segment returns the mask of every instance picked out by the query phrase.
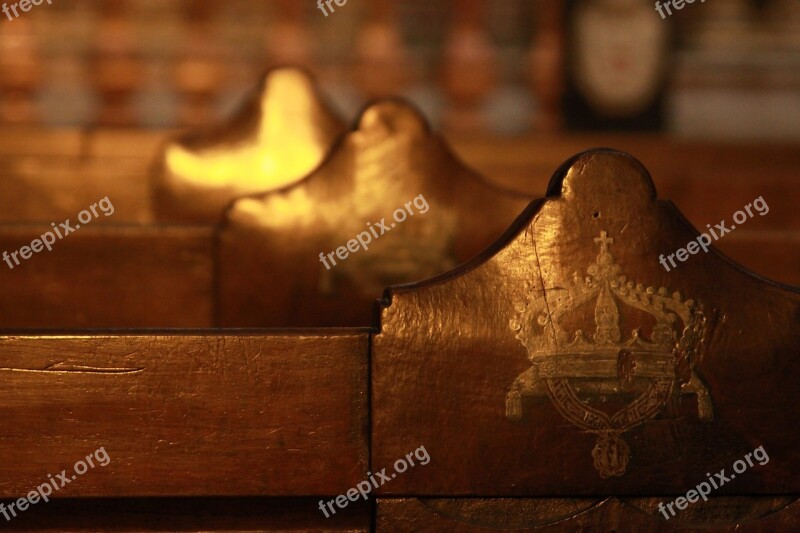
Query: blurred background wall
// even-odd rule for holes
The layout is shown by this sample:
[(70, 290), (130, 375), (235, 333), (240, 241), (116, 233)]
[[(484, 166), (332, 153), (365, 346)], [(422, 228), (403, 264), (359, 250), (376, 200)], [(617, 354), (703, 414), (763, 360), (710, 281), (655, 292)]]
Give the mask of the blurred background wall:
[[(649, 0), (449, 0), (350, 0), (325, 16), (311, 0), (54, 0), (11, 20), (0, 17), (0, 122), (54, 126), (160, 128), (206, 124), (228, 114), (268, 66), (290, 63), (308, 66), (336, 107), (349, 118), (370, 98), (400, 93), (415, 102), (437, 127), (465, 134), (511, 135), (581, 129), (638, 129), (709, 138), (800, 139), (800, 3), (796, 0), (712, 0), (688, 4), (662, 20)], [(603, 86), (617, 98), (632, 101), (603, 101)]]

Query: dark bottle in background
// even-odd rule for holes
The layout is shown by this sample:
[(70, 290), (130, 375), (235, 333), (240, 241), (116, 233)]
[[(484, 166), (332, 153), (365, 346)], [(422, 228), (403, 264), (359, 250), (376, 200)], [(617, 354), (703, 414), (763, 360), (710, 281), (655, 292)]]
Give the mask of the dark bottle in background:
[(672, 22), (669, 17), (662, 19), (651, 3), (640, 0), (566, 0), (565, 5), (564, 30), (565, 47), (564, 88), (562, 99), (562, 109), (564, 124), (568, 130), (661, 130), (664, 125), (664, 108), (668, 85), (673, 38)]

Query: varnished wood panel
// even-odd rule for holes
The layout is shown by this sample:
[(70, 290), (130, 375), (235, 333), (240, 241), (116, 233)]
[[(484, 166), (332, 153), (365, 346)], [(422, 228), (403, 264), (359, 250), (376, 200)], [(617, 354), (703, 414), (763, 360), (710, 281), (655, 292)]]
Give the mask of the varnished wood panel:
[[(425, 445), (432, 459), (430, 466), (410, 470), (382, 489), (384, 494), (532, 496), (682, 493), (697, 484), (707, 472), (726, 468), (760, 445), (770, 456), (770, 463), (751, 469), (720, 489), (719, 494), (759, 494), (800, 491), (798, 437), (794, 430), (797, 407), (794, 384), (800, 375), (800, 290), (777, 286), (755, 278), (713, 251), (697, 254), (668, 273), (659, 263), (659, 255), (686, 245), (697, 233), (670, 203), (656, 200), (651, 180), (637, 161), (617, 153), (600, 151), (573, 158), (554, 175), (546, 201), (532, 203), (505, 236), (477, 259), (433, 280), (389, 290), (381, 317), (381, 332), (374, 337), (372, 357), (373, 465), (391, 464), (409, 446)], [(703, 339), (692, 355), (681, 355), (682, 366), (692, 362), (695, 375), (685, 366), (673, 371), (682, 384), (697, 378), (697, 394), (685, 394), (689, 385), (665, 393), (665, 403), (654, 412), (625, 403), (624, 373), (634, 367), (645, 369), (654, 361), (646, 356), (619, 365), (610, 383), (579, 380), (601, 378), (591, 373), (566, 374), (580, 383), (575, 403), (555, 402), (559, 392), (525, 395), (517, 408), (509, 396), (522, 377), (537, 359), (526, 350), (523, 328), (544, 328), (548, 314), (573, 301), (562, 322), (565, 332), (591, 339), (602, 332), (598, 320), (615, 320), (624, 341), (637, 329), (646, 340), (652, 337), (657, 312), (647, 313), (661, 301), (700, 322), (673, 322), (678, 338)], [(609, 414), (626, 413), (639, 422), (619, 433), (588, 429), (567, 421), (562, 413), (606, 403)], [(589, 298), (579, 307), (574, 299), (595, 290), (591, 284), (614, 282), (624, 296), (613, 312)], [(623, 463), (621, 471), (604, 472), (597, 459)], [(603, 455), (605, 445), (614, 445), (620, 455)], [(550, 378), (548, 387), (557, 387), (563, 380)], [(533, 311), (544, 304), (544, 319)], [(542, 329), (541, 343), (551, 337)], [(692, 328), (702, 323), (702, 335)]]
[[(95, 221), (55, 242), (49, 252), (45, 249), (10, 270), (5, 261), (0, 262), (0, 327), (20, 328), (185, 327), (210, 327), (213, 319), (213, 247), (212, 230), (204, 228), (114, 227), (93, 227)], [(16, 251), (50, 229), (49, 225), (24, 226), (2, 225), (0, 229), (0, 251)]]
[(330, 330), (286, 333), (195, 335), (160, 334), (140, 335), (99, 334), (76, 336), (0, 336), (0, 373), (4, 379), (4, 392), (0, 404), (5, 428), (0, 443), (0, 497), (20, 497), (63, 470), (73, 472), (73, 465), (102, 446), (110, 458), (107, 466), (90, 469), (55, 493), (58, 497), (207, 496), (271, 495), (276, 496), (341, 494), (362, 479), (367, 467), (367, 373), (368, 333)]

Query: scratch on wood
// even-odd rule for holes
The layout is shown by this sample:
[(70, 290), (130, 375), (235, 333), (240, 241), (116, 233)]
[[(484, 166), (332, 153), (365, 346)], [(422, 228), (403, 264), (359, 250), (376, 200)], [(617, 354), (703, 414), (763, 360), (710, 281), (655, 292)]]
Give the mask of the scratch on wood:
[(144, 371), (144, 367), (128, 368), (118, 368), (110, 367), (106, 368), (89, 366), (64, 364), (63, 362), (59, 362), (48, 365), (44, 368), (38, 369), (7, 367), (0, 367), (0, 371), (31, 373), (46, 373), (69, 374), (98, 374), (109, 375), (132, 374)]

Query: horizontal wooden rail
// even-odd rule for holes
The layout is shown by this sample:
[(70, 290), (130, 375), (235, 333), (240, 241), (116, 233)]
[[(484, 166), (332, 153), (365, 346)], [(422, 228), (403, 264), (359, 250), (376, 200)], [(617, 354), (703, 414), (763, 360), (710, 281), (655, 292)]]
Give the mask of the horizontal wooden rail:
[[(0, 441), (0, 498), (21, 497), (66, 469), (69, 482), (57, 491), (57, 497), (212, 496), (267, 495), (271, 496), (330, 495), (342, 494), (361, 480), (368, 469), (367, 436), (367, 373), (369, 334), (363, 330), (300, 330), (290, 333), (272, 332), (258, 333), (236, 332), (196, 335), (150, 332), (146, 335), (97, 333), (92, 335), (0, 336), (0, 370), (4, 391), (0, 402), (5, 428)], [(73, 479), (73, 465), (102, 447), (110, 459), (105, 467), (95, 458), (95, 467)]]

